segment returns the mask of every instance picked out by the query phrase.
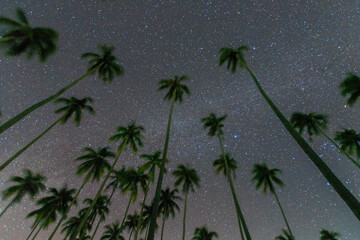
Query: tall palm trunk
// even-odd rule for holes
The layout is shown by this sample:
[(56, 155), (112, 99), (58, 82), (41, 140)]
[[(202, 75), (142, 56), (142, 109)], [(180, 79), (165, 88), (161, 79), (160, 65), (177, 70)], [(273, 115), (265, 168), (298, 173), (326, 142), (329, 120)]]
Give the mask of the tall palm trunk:
[(1, 171), (14, 160), (22, 153), (25, 151), (33, 144), (49, 131), (56, 125), (60, 122), (63, 117), (61, 117), (51, 125), (43, 132), (29, 143), (24, 147), (21, 149), (11, 157), (4, 163), (0, 166), (0, 171)]
[(130, 233), (129, 240), (131, 240), (132, 232), (133, 234), (134, 229), (132, 229)]
[(161, 240), (163, 240), (163, 235), (165, 222), (166, 218), (165, 220), (165, 215), (163, 215), (163, 220), (161, 232)]
[(119, 147), (118, 152), (113, 164), (112, 165), (105, 178), (96, 195), (89, 208), (86, 212), (82, 219), (82, 220), (79, 225), (75, 231), (75, 234), (71, 236), (70, 240), (74, 240), (82, 229), (86, 221), (94, 207), (104, 188), (106, 183), (110, 176), (116, 164), (119, 159), (120, 155), (122, 152), (127, 143), (127, 139), (126, 139), (123, 144)]
[(131, 198), (130, 196), (129, 202), (128, 202), (126, 210), (120, 226), (120, 229), (123, 229), (124, 225), (128, 212), (131, 202)]
[(144, 240), (147, 240), (149, 229), (150, 224), (147, 224), (145, 235), (145, 236)]
[(62, 217), (53, 231), (48, 240), (51, 240), (57, 231), (61, 224), (66, 218), (67, 213), (68, 213), (75, 202), (76, 201), (79, 194), (85, 185), (88, 181), (90, 177), (90, 171), (85, 178), (81, 186), (77, 192), (75, 196), (72, 200), (67, 210), (66, 209), (66, 214)]
[(64, 93), (64, 92), (68, 90), (85, 78), (95, 72), (101, 65), (100, 63), (100, 65), (90, 71), (87, 72), (79, 78), (74, 81), (51, 96), (33, 105), (26, 109), (22, 112), (17, 115), (1, 125), (0, 128), (0, 134), (15, 124), (29, 114), (37, 109), (54, 100)]
[[(93, 240), (99, 227), (101, 222), (102, 222), (102, 218), (100, 218), (97, 224), (93, 234), (90, 240)], [(116, 188), (114, 186), (113, 189), (109, 198), (107, 202), (105, 207), (107, 207), (109, 204), (112, 198), (114, 193), (115, 193)]]
[(15, 200), (12, 200), (5, 208), (0, 214), (0, 217), (6, 212), (8, 208), (12, 206), (15, 202)]
[(154, 240), (154, 235), (156, 226), (156, 222), (159, 204), (162, 185), (163, 177), (165, 169), (165, 164), (168, 148), (171, 123), (172, 116), (175, 100), (175, 95), (177, 94), (174, 94), (171, 105), (168, 121), (166, 135), (165, 143), (163, 153), (161, 166), (157, 184), (155, 196), (154, 200), (151, 214), (149, 231), (147, 240)]
[(342, 183), (326, 164), (307, 143), (301, 136), (293, 127), (291, 124), (275, 105), (262, 88), (259, 82), (256, 77), (251, 71), (248, 66), (245, 66), (246, 69), (250, 74), (257, 87), (264, 98), (270, 106), (284, 126), (290, 134), (295, 140), (312, 161), (317, 167), (320, 171), (337, 193), (345, 202), (356, 217), (360, 222), (360, 202), (356, 198)]
[(275, 196), (277, 202), (281, 211), (283, 217), (289, 231), (290, 235), (294, 238), (294, 237), (288, 222), (283, 210), (282, 206), (281, 205), (277, 195), (275, 191), (273, 193)]
[(37, 227), (39, 225), (40, 221), (37, 221), (37, 222), (32, 229), (30, 233), (26, 239), (27, 240), (30, 238), (34, 231)]
[(39, 227), (38, 231), (36, 233), (32, 239), (33, 240), (34, 240), (42, 229), (42, 227)]
[(218, 136), (219, 142), (221, 148), (221, 152), (225, 162), (225, 166), (226, 176), (229, 182), (232, 194), (233, 199), (235, 206), (236, 209), (238, 222), (240, 233), (242, 240), (244, 240), (244, 234), (242, 229), (243, 227), (246, 237), (247, 240), (251, 240), (251, 237), (244, 218), (238, 201), (233, 184), (231, 177), (231, 175), (229, 171), (228, 164), (227, 160), (225, 156), (225, 153), (222, 141), (221, 136)]
[(150, 184), (150, 180), (147, 184), (145, 193), (141, 208), (138, 222), (137, 227), (135, 233), (135, 235), (134, 240), (137, 240), (138, 238), (138, 233), (139, 233), (142, 222), (142, 216), (144, 208), (145, 203), (146, 201), (148, 190)]
[(186, 217), (187, 201), (188, 193), (186, 190), (185, 194), (184, 207), (183, 225), (183, 227), (182, 240), (185, 240), (186, 223)]
[(354, 164), (359, 168), (360, 168), (360, 164), (355, 160), (346, 152), (341, 150), (340, 146), (327, 135), (324, 131), (320, 129), (322, 135), (326, 138), (338, 149), (340, 153), (342, 153)]

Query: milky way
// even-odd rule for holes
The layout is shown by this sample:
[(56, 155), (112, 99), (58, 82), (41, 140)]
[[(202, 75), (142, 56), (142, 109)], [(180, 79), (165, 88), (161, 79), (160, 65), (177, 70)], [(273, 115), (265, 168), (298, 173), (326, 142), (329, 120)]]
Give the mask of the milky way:
[[(81, 1), (75, 0), (25, 1), (1, 0), (0, 15), (13, 17), (17, 6), (25, 10), (31, 25), (51, 27), (60, 33), (57, 53), (42, 65), (36, 58), (29, 61), (22, 57), (7, 57), (0, 51), (0, 103), (3, 122), (32, 104), (48, 96), (86, 72), (86, 62), (80, 59), (82, 53), (96, 50), (97, 44), (104, 43), (117, 47), (115, 53), (125, 70), (125, 75), (106, 85), (94, 76), (88, 78), (62, 96), (93, 97), (96, 116), (85, 115), (79, 128), (70, 123), (57, 126), (53, 129), (1, 173), (0, 184), (1, 191), (10, 185), (8, 178), (13, 175), (21, 175), (24, 167), (47, 175), (47, 187), (61, 187), (65, 182), (73, 188), (80, 187), (81, 179), (75, 175), (77, 164), (74, 160), (81, 155), (84, 147), (102, 147), (108, 145), (115, 149), (115, 145), (107, 141), (118, 125), (126, 125), (132, 120), (145, 127), (144, 146), (137, 155), (127, 152), (121, 156), (120, 165), (137, 166), (144, 162), (137, 156), (145, 153), (150, 154), (163, 147), (170, 103), (163, 100), (164, 93), (157, 90), (159, 80), (185, 74), (190, 78), (188, 85), (192, 94), (175, 106), (170, 139), (168, 170), (172, 171), (179, 163), (187, 163), (196, 168), (201, 178), (201, 189), (189, 195), (187, 223), (187, 239), (191, 238), (195, 228), (204, 225), (217, 232), (221, 239), (231, 240), (240, 239), (234, 207), (229, 187), (223, 176), (215, 174), (212, 163), (220, 153), (218, 142), (208, 137), (199, 120), (212, 112), (229, 115), (225, 123), (225, 148), (237, 160), (239, 165), (234, 183), (248, 226), (254, 240), (274, 239), (285, 226), (281, 214), (273, 196), (257, 191), (251, 180), (252, 164), (263, 162), (283, 170), (281, 177), (286, 185), (278, 194), (297, 240), (319, 239), (321, 228), (341, 233), (342, 240), (360, 240), (360, 224), (346, 205), (286, 131), (259, 93), (248, 74), (242, 70), (233, 75), (218, 65), (219, 49), (224, 46), (235, 47), (246, 44), (250, 49), (246, 54), (247, 62), (269, 95), (288, 118), (295, 111), (324, 113), (330, 116), (329, 135), (344, 127), (358, 130), (359, 103), (351, 108), (347, 106), (344, 98), (340, 96), (338, 85), (349, 71), (360, 71), (360, 1), (315, 1), (205, 0), (153, 0)], [(0, 136), (0, 158), (3, 162), (58, 118), (54, 112), (56, 106), (49, 104), (30, 115)], [(316, 136), (311, 145), (353, 194), (360, 199), (360, 172), (324, 138)], [(28, 213), (36, 208), (35, 202), (25, 198), (23, 202), (11, 208), (0, 220), (0, 239), (7, 240), (25, 239), (33, 220), (25, 218)], [(182, 224), (182, 211), (165, 225), (164, 239), (181, 239)], [(106, 219), (107, 224), (122, 218), (128, 197), (117, 193), (111, 206), (111, 215)], [(95, 195), (98, 185), (90, 183), (80, 195), (81, 200)], [(39, 234), (39, 239), (47, 239), (54, 225)], [(173, 186), (174, 179), (167, 173), (163, 186)], [(79, 207), (72, 209), (70, 215), (75, 215)], [(1, 201), (0, 208), (4, 208), (8, 202)], [(59, 233), (54, 239), (62, 239)]]

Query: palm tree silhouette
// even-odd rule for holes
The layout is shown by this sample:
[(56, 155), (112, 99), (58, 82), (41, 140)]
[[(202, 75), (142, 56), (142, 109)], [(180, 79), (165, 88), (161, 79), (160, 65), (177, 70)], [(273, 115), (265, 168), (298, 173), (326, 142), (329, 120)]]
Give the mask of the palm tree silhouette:
[(265, 162), (262, 164), (255, 164), (253, 168), (252, 172), (255, 176), (253, 177), (252, 181), (256, 183), (256, 188), (259, 189), (263, 186), (263, 192), (266, 194), (268, 188), (272, 194), (274, 194), (275, 197), (280, 209), (285, 222), (289, 232), (292, 237), (294, 238), (293, 234), (290, 227), (281, 205), (279, 199), (275, 190), (275, 184), (276, 184), (282, 188), (284, 184), (276, 175), (282, 171), (276, 168), (272, 169), (269, 169)]
[(215, 232), (207, 230), (209, 229), (205, 226), (198, 228), (195, 229), (194, 236), (192, 239), (193, 240), (211, 240), (215, 238), (218, 238), (218, 234)]
[(17, 152), (4, 163), (0, 167), (0, 172), (8, 165), (13, 161), (22, 153), (25, 151), (36, 142), (44, 135), (59, 123), (64, 124), (69, 120), (74, 113), (74, 122), (76, 126), (79, 126), (82, 116), (82, 110), (87, 110), (91, 114), (95, 114), (94, 110), (91, 106), (87, 105), (88, 102), (92, 103), (93, 101), (91, 98), (77, 99), (74, 96), (69, 99), (61, 98), (56, 100), (56, 103), (61, 103), (65, 104), (65, 106), (55, 111), (55, 113), (63, 113), (63, 115), (38, 136), (31, 141), (24, 147)]
[(339, 233), (335, 232), (330, 232), (326, 230), (322, 229), (323, 230), (319, 233), (321, 234), (320, 240), (338, 240), (338, 238), (340, 235)]
[(35, 217), (35, 221), (32, 227), (32, 230), (27, 239), (31, 236), (34, 230), (39, 227), (33, 238), (34, 240), (38, 234), (42, 229), (46, 229), (49, 225), (55, 222), (57, 218), (57, 213), (59, 213), (61, 217), (66, 218), (66, 211), (69, 205), (73, 198), (72, 195), (77, 191), (74, 189), (67, 189), (66, 185), (59, 190), (52, 188), (49, 190), (50, 196), (44, 197), (38, 200), (36, 204), (41, 206), (40, 208), (31, 212), (27, 216), (27, 218)]
[(360, 155), (360, 134), (358, 134), (353, 130), (343, 129), (343, 132), (337, 132), (336, 131), (334, 140), (340, 144), (340, 148), (343, 153), (347, 153), (347, 154), (356, 156), (356, 159), (359, 159)]
[(353, 163), (359, 168), (360, 168), (360, 164), (355, 160), (346, 152), (342, 151), (339, 145), (327, 135), (325, 131), (327, 128), (328, 122), (328, 118), (326, 115), (313, 113), (307, 114), (297, 112), (297, 113), (292, 114), (290, 121), (293, 124), (294, 128), (298, 129), (300, 135), (302, 135), (303, 131), (306, 129), (309, 135), (309, 138), (311, 142), (312, 140), (312, 135), (322, 135), (327, 139), (336, 147)]
[[(105, 219), (105, 217), (109, 212), (109, 210), (106, 204), (108, 201), (108, 197), (105, 195), (101, 195), (97, 200), (95, 203), (93, 208), (88, 218), (91, 228), (98, 214), (100, 217)], [(88, 207), (83, 208), (81, 211), (85, 214), (89, 208), (94, 202), (94, 200), (90, 198), (88, 198), (83, 201), (84, 204), (88, 205)]]
[(159, 211), (162, 216), (162, 221), (163, 221), (162, 225), (161, 234), (161, 240), (163, 240), (163, 234), (164, 230), (165, 222), (169, 217), (170, 215), (173, 219), (175, 216), (175, 211), (180, 211), (178, 204), (175, 202), (181, 200), (181, 197), (176, 194), (178, 194), (178, 190), (176, 189), (172, 190), (171, 192), (169, 188), (165, 188), (167, 189), (161, 191), (161, 194), (159, 206)]
[(175, 185), (175, 187), (180, 187), (178, 186), (182, 185), (182, 191), (185, 195), (184, 204), (183, 228), (182, 240), (185, 240), (186, 222), (186, 221), (187, 199), (189, 191), (195, 192), (194, 191), (195, 186), (196, 187), (200, 187), (200, 179), (195, 169), (190, 168), (187, 164), (186, 166), (182, 164), (177, 166), (177, 168), (173, 173), (173, 174), (176, 178)]
[(89, 62), (89, 67), (87, 72), (79, 78), (74, 81), (51, 96), (29, 107), (23, 111), (0, 126), (0, 134), (12, 126), (32, 112), (48, 103), (53, 101), (65, 92), (74, 86), (82, 80), (98, 71), (98, 76), (105, 82), (110, 82), (115, 76), (119, 76), (123, 74), (122, 66), (118, 65), (116, 57), (113, 56), (112, 52), (114, 49), (113, 47), (109, 47), (105, 45), (99, 45), (99, 48), (102, 52), (101, 58), (95, 57), (99, 54), (86, 53), (82, 55), (82, 58), (93, 57)]
[(175, 102), (181, 103), (183, 99), (184, 94), (190, 95), (190, 92), (187, 86), (182, 83), (187, 80), (188, 80), (188, 76), (184, 75), (180, 77), (176, 76), (172, 79), (164, 79), (160, 81), (160, 86), (158, 89), (159, 91), (163, 90), (168, 89), (168, 91), (163, 99), (171, 101), (171, 105), (170, 110), (167, 127), (165, 143), (162, 156), (162, 164), (158, 178), (154, 200), (153, 211), (151, 217), (150, 225), (149, 229), (148, 238), (147, 240), (154, 240), (154, 234), (156, 226), (156, 221), (158, 214), (159, 203), (161, 194), (163, 177), (165, 172), (165, 165), (167, 154), (169, 141), (169, 137), (171, 124), (172, 115)]
[[(107, 158), (111, 158), (116, 157), (114, 153), (110, 151), (108, 147), (100, 148), (96, 151), (88, 147), (83, 150), (88, 153), (76, 159), (78, 161), (85, 161), (78, 166), (76, 174), (80, 176), (86, 174), (86, 175), (81, 186), (78, 190), (72, 202), (70, 203), (68, 211), (70, 210), (73, 204), (84, 187), (90, 180), (98, 182), (103, 175), (104, 175), (105, 171), (110, 169), (110, 165), (107, 160)], [(51, 240), (57, 231), (61, 224), (65, 219), (61, 219), (53, 231), (48, 240)]]
[[(145, 232), (145, 239), (147, 239), (150, 223), (151, 219), (152, 209), (152, 205), (145, 205), (144, 208), (142, 216), (142, 225), (144, 226)], [(157, 229), (158, 228), (158, 224), (157, 223), (155, 229)]]
[[(223, 132), (222, 128), (224, 127), (223, 121), (226, 119), (226, 115), (222, 116), (218, 118), (214, 113), (210, 113), (208, 117), (200, 119), (204, 126), (205, 131), (208, 129), (208, 135), (211, 137), (217, 136), (221, 150), (222, 155), (219, 159), (214, 161), (214, 166), (218, 166), (223, 169), (217, 171), (223, 171), (229, 183), (231, 190), (233, 199), (235, 206), (240, 234), (242, 240), (244, 240), (244, 234), (242, 229), (243, 227), (247, 240), (252, 240), (244, 218), (237, 198), (231, 177), (230, 172), (228, 169), (232, 170), (232, 166), (234, 171), (237, 167), (235, 160), (226, 155), (222, 141), (223, 139)], [(233, 163), (235, 165), (229, 165)]]
[(130, 233), (129, 238), (129, 240), (130, 240), (133, 233), (136, 229), (139, 221), (140, 221), (140, 217), (136, 212), (135, 210), (135, 213), (133, 215), (129, 215), (128, 214), (127, 219), (124, 224), (124, 228), (128, 229)]
[(360, 77), (353, 73), (347, 73), (347, 76), (339, 86), (341, 90), (341, 95), (345, 97), (349, 95), (351, 95), (350, 96), (347, 101), (347, 103), (351, 106), (353, 106), (356, 102), (357, 100), (360, 96)]
[(275, 240), (295, 240), (295, 239), (290, 232), (285, 229), (282, 229), (283, 235), (285, 236), (280, 235), (275, 238)]
[[(85, 211), (81, 210), (78, 212), (78, 216), (74, 216), (70, 218), (63, 224), (63, 228), (61, 232), (61, 233), (65, 233), (65, 239), (68, 239), (68, 237), (72, 236), (76, 230), (80, 223), (84, 214), (84, 212)], [(86, 232), (91, 230), (91, 224), (89, 220), (88, 220), (86, 224), (86, 227), (84, 227), (82, 233), (81, 231), (80, 235), (83, 236), (87, 233)]]
[(330, 184), (338, 194), (345, 202), (357, 218), (360, 221), (360, 202), (356, 198), (342, 183), (326, 164), (307, 143), (295, 129), (291, 124), (275, 105), (263, 89), (255, 75), (251, 71), (246, 62), (244, 57), (243, 52), (248, 49), (246, 46), (242, 46), (235, 50), (231, 48), (223, 48), (220, 50), (221, 54), (219, 62), (220, 66), (227, 62), (227, 68), (231, 69), (232, 73), (235, 73), (238, 66), (241, 68), (245, 68), (251, 76), (254, 82), (261, 94), (279, 119), (290, 134), (317, 167)]
[(122, 230), (120, 227), (120, 226), (119, 222), (116, 222), (111, 225), (106, 225), (105, 227), (105, 231), (100, 239), (101, 240), (125, 240), (125, 238), (121, 235)]
[[(77, 230), (75, 236), (79, 233), (86, 221), (89, 216), (94, 205), (97, 199), (100, 195), (104, 188), (106, 183), (114, 169), (117, 162), (123, 150), (125, 150), (128, 145), (135, 154), (138, 149), (138, 145), (140, 148), (143, 144), (141, 139), (142, 137), (141, 133), (144, 131), (144, 128), (140, 126), (136, 126), (134, 122), (132, 122), (126, 127), (121, 126), (117, 127), (117, 133), (111, 137), (110, 137), (109, 141), (117, 141), (122, 140), (118, 148), (116, 156), (114, 161), (111, 167), (101, 185), (94, 199), (95, 202), (90, 206)], [(76, 238), (71, 236), (70, 240), (74, 240)]]
[(45, 176), (38, 174), (33, 174), (30, 170), (26, 169), (24, 171), (24, 177), (16, 176), (12, 176), (9, 181), (14, 183), (15, 185), (9, 187), (2, 192), (2, 200), (6, 200), (12, 196), (14, 196), (10, 203), (6, 206), (0, 214), (0, 218), (7, 210), (7, 209), (16, 203), (20, 203), (23, 198), (27, 195), (31, 198), (33, 198), (45, 189), (44, 183), (46, 180)]
[(9, 18), (5, 17), (0, 17), (0, 24), (4, 25), (9, 27), (9, 32), (5, 33), (0, 39), (0, 45), (3, 45), (7, 47), (6, 55), (13, 56), (24, 54), (30, 59), (36, 53), (39, 57), (40, 62), (45, 62), (49, 56), (55, 53), (57, 48), (56, 45), (59, 36), (57, 32), (50, 28), (38, 27), (31, 27), (29, 23), (23, 10), (17, 7), (16, 12), (17, 20), (13, 20)]

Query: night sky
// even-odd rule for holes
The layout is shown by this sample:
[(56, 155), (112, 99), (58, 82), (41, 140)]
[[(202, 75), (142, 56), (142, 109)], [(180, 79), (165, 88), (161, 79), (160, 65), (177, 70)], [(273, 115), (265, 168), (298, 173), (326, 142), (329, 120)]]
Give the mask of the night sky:
[[(247, 62), (260, 81), (265, 90), (288, 119), (294, 111), (323, 113), (329, 115), (330, 121), (328, 132), (330, 136), (343, 127), (358, 129), (360, 102), (350, 109), (337, 87), (347, 72), (360, 70), (360, 1), (291, 0), (287, 1), (236, 0), (188, 0), (119, 0), (115, 1), (85, 0), (20, 1), (2, 0), (0, 4), (0, 15), (14, 18), (16, 6), (24, 9), (32, 26), (50, 27), (59, 32), (58, 52), (41, 65), (36, 57), (30, 61), (22, 57), (6, 57), (3, 50), (0, 54), (0, 103), (3, 122), (34, 103), (50, 95), (85, 73), (87, 65), (80, 57), (83, 52), (95, 52), (97, 44), (104, 43), (117, 47), (115, 53), (125, 70), (125, 75), (106, 85), (93, 75), (62, 95), (66, 97), (93, 97), (96, 115), (90, 117), (86, 112), (79, 128), (70, 122), (54, 128), (1, 173), (0, 191), (11, 185), (7, 181), (11, 175), (21, 175), (24, 168), (45, 174), (48, 179), (46, 186), (59, 188), (65, 183), (74, 188), (79, 187), (82, 179), (74, 175), (78, 164), (73, 160), (82, 155), (84, 147), (102, 147), (109, 145), (115, 151), (116, 144), (107, 141), (118, 125), (126, 125), (132, 120), (145, 127), (144, 146), (137, 155), (128, 151), (121, 156), (118, 166), (138, 166), (144, 162), (138, 155), (151, 154), (163, 147), (170, 103), (163, 100), (165, 92), (157, 92), (159, 80), (185, 74), (190, 78), (188, 85), (192, 94), (175, 106), (168, 155), (170, 162), (167, 167), (171, 172), (179, 163), (188, 163), (197, 170), (201, 178), (201, 189), (189, 195), (187, 222), (187, 240), (192, 237), (195, 228), (205, 225), (219, 234), (220, 239), (233, 240), (240, 239), (235, 210), (229, 186), (222, 175), (216, 175), (211, 163), (221, 154), (217, 140), (209, 138), (199, 120), (214, 111), (217, 115), (228, 114), (225, 124), (225, 149), (237, 160), (239, 165), (234, 182), (240, 203), (251, 234), (254, 240), (274, 239), (286, 225), (273, 196), (256, 190), (251, 180), (252, 164), (266, 162), (269, 167), (283, 170), (281, 178), (286, 185), (278, 194), (294, 234), (297, 240), (319, 239), (322, 228), (341, 233), (341, 240), (360, 240), (360, 224), (353, 214), (287, 132), (260, 94), (244, 69), (233, 75), (223, 67), (218, 67), (219, 49), (224, 46), (235, 47), (246, 44), (250, 49), (246, 54)], [(33, 113), (0, 136), (1, 163), (59, 118), (53, 111), (58, 108), (51, 103)], [(311, 145), (353, 194), (360, 199), (360, 172), (323, 137), (315, 137)], [(25, 216), (37, 206), (26, 197), (22, 203), (11, 208), (0, 220), (0, 240), (26, 239), (33, 219), (24, 220)], [(116, 193), (106, 224), (122, 219), (128, 197)], [(181, 239), (182, 227), (182, 210), (175, 219), (166, 222), (164, 236), (166, 240)], [(81, 200), (95, 195), (99, 185), (90, 183), (79, 196)], [(167, 173), (163, 186), (173, 186), (174, 179)], [(46, 239), (51, 231), (40, 232), (38, 239)], [(77, 213), (79, 207), (71, 210), (70, 217)], [(4, 208), (8, 202), (0, 201), (0, 209)], [(138, 210), (141, 194), (135, 206)], [(58, 234), (56, 240), (64, 239)], [(100, 228), (98, 236), (104, 232)], [(160, 230), (155, 238), (160, 238)]]

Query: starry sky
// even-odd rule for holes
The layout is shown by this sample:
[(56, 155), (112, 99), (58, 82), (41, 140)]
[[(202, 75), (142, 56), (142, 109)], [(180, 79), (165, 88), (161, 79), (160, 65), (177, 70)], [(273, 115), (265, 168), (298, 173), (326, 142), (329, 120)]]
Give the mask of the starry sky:
[[(21, 1), (1, 0), (0, 15), (13, 17), (17, 6), (25, 10), (31, 25), (51, 27), (60, 33), (57, 53), (42, 64), (35, 58), (29, 61), (23, 57), (5, 57), (3, 50), (0, 54), (0, 101), (3, 122), (34, 103), (48, 96), (86, 72), (86, 61), (79, 59), (82, 53), (96, 50), (97, 44), (104, 43), (117, 47), (115, 53), (125, 70), (125, 75), (106, 85), (94, 76), (88, 78), (62, 96), (93, 97), (96, 116), (85, 115), (79, 128), (70, 122), (53, 129), (1, 173), (0, 184), (1, 191), (10, 185), (7, 179), (13, 175), (21, 175), (24, 167), (47, 175), (47, 186), (59, 188), (65, 183), (74, 188), (79, 187), (82, 180), (74, 175), (77, 165), (74, 160), (81, 155), (84, 147), (102, 147), (108, 145), (115, 151), (116, 144), (106, 142), (118, 125), (126, 125), (132, 120), (145, 127), (144, 146), (136, 155), (126, 151), (120, 158), (119, 165), (138, 166), (144, 162), (138, 155), (150, 154), (163, 147), (170, 103), (163, 100), (164, 93), (157, 90), (159, 80), (185, 74), (189, 76), (188, 86), (193, 94), (175, 107), (168, 156), (170, 162), (167, 167), (171, 172), (179, 163), (188, 163), (197, 170), (201, 178), (201, 188), (189, 196), (186, 239), (191, 238), (196, 227), (206, 225), (223, 239), (230, 240), (240, 239), (230, 188), (222, 175), (216, 175), (212, 163), (220, 153), (218, 142), (208, 137), (199, 120), (213, 111), (219, 115), (228, 114), (225, 124), (225, 149), (237, 160), (239, 165), (234, 183), (253, 240), (274, 239), (285, 225), (274, 197), (255, 190), (251, 172), (253, 164), (266, 162), (269, 167), (283, 170), (281, 178), (286, 185), (278, 194), (297, 240), (319, 239), (321, 228), (341, 233), (341, 240), (360, 240), (360, 224), (352, 213), (286, 131), (259, 93), (246, 71), (239, 71), (233, 75), (223, 67), (218, 67), (219, 49), (224, 46), (235, 47), (246, 44), (250, 49), (246, 54), (247, 62), (266, 91), (287, 118), (295, 111), (329, 114), (330, 122), (328, 132), (330, 136), (343, 127), (358, 130), (359, 104), (349, 108), (339, 93), (338, 85), (349, 71), (359, 71), (360, 55), (360, 1), (297, 0), (279, 1), (244, 0), (195, 0), (118, 0), (114, 1), (84, 0)], [(48, 104), (30, 115), (0, 136), (1, 163), (59, 118), (54, 112), (56, 106)], [(360, 172), (324, 138), (316, 136), (311, 145), (355, 196), (360, 199)], [(37, 206), (26, 197), (22, 203), (11, 208), (0, 220), (0, 240), (26, 239), (33, 220), (24, 217)], [(116, 193), (106, 224), (122, 218), (129, 197)], [(165, 226), (164, 239), (181, 239), (182, 210), (174, 220), (169, 220)], [(80, 196), (81, 200), (95, 195), (99, 184), (88, 184)], [(167, 173), (163, 185), (173, 187), (174, 179)], [(38, 239), (47, 239), (54, 225), (49, 230), (41, 232)], [(0, 201), (0, 210), (9, 202)], [(75, 215), (79, 207), (72, 209), (70, 215)], [(139, 207), (139, 200), (130, 212)], [(61, 240), (58, 233), (54, 239)]]

